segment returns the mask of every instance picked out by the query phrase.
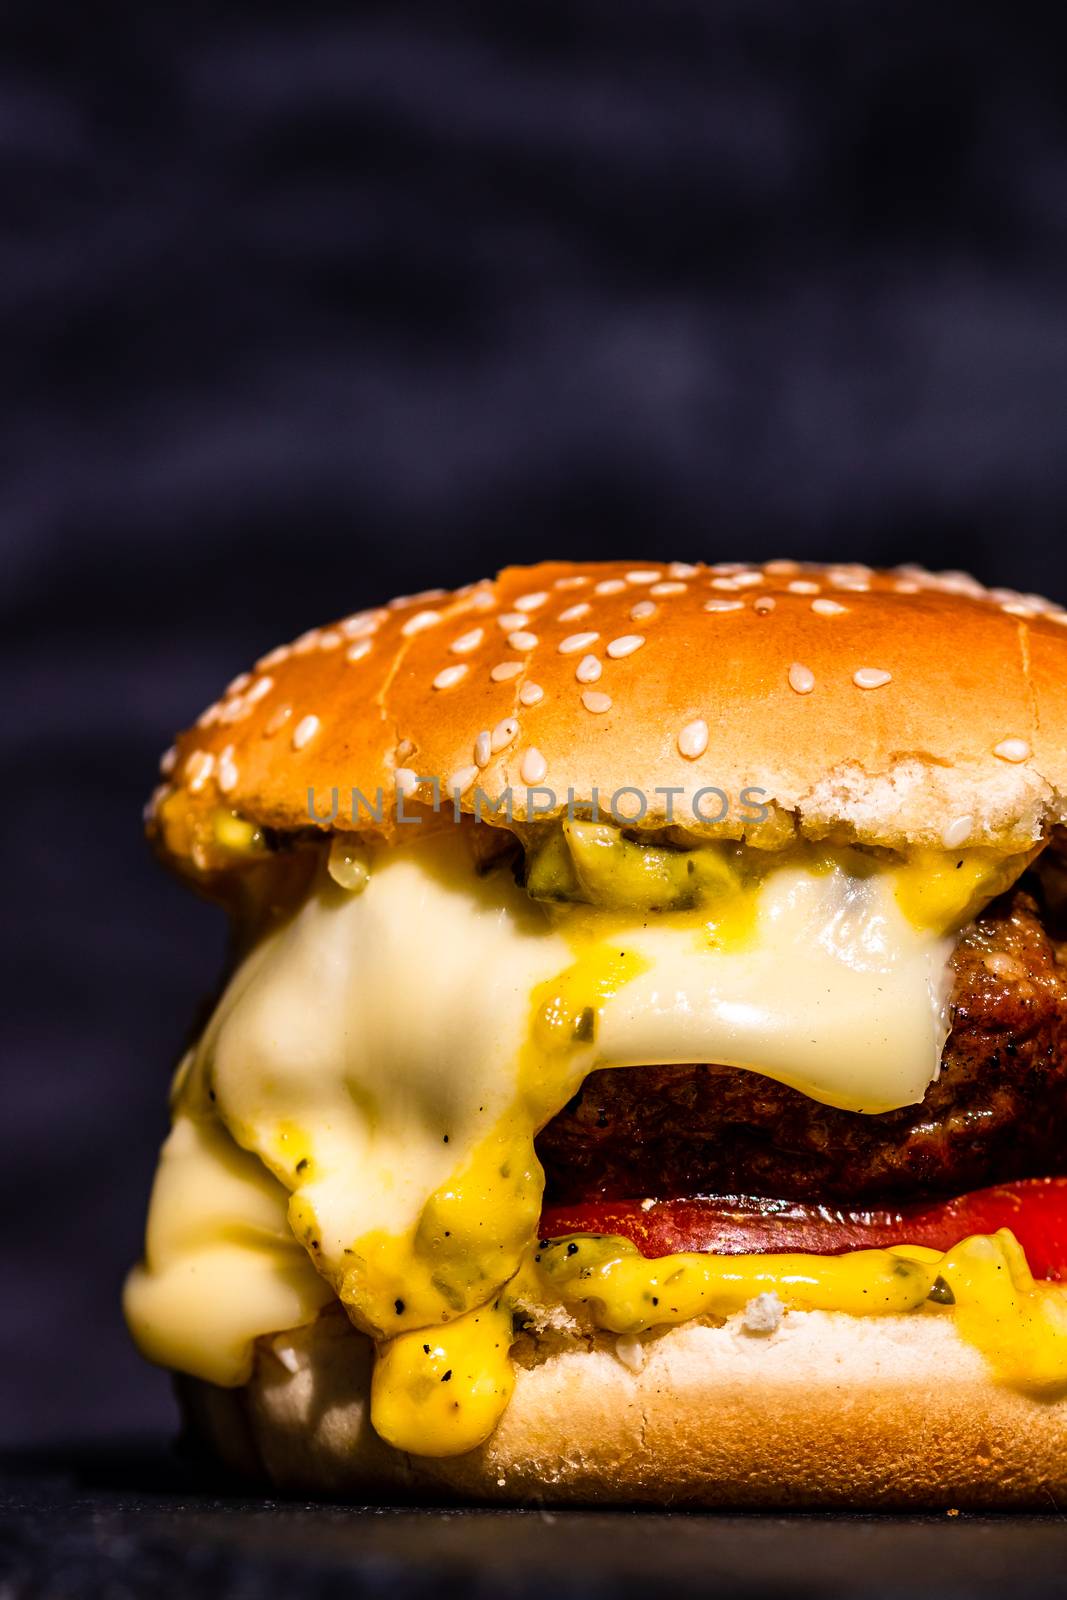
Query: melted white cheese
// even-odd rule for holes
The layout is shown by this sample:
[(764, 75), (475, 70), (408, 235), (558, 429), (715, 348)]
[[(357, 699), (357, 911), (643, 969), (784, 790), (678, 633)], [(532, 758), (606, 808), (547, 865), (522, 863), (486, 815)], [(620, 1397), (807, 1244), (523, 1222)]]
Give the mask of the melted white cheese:
[[(336, 1284), (350, 1264), (350, 1247), (378, 1228), (395, 1236), (414, 1226), (429, 1196), (454, 1178), (508, 1111), (524, 1105), (521, 1069), (536, 987), (574, 965), (576, 948), (503, 869), (478, 879), (462, 839), (451, 831), (417, 846), (376, 851), (364, 892), (345, 892), (323, 870), (296, 915), (261, 941), (237, 968), (197, 1051), (152, 1196), (145, 1265), (130, 1279), (126, 1309), (140, 1345), (153, 1359), (224, 1382), (242, 1381), (255, 1335), (305, 1322), (330, 1294), (286, 1223), (287, 1191), (298, 1191), (302, 1230), (322, 1271)], [(889, 872), (852, 879), (839, 869), (815, 875), (783, 866), (759, 887), (753, 933), (740, 948), (715, 949), (693, 919), (610, 920), (610, 948), (638, 953), (642, 969), (603, 1001), (594, 1042), (575, 1053), (570, 1080), (560, 1079), (560, 1107), (588, 1070), (626, 1065), (710, 1061), (747, 1068), (791, 1084), (814, 1099), (856, 1111), (878, 1111), (918, 1101), (936, 1074), (946, 1031), (947, 958), (953, 941), (913, 929), (896, 906)]]
[(755, 934), (743, 949), (712, 950), (678, 927), (650, 924), (627, 935), (631, 945), (649, 964), (646, 972), (625, 986), (604, 1007), (598, 1046), (605, 1066), (709, 1061), (749, 1069), (789, 1084), (817, 1101), (856, 1112), (880, 1112), (920, 1101), (937, 1072), (947, 1032), (948, 957), (955, 940), (914, 929), (897, 906), (888, 871), (856, 879), (838, 868), (816, 875), (794, 868), (772, 873), (758, 893)]
[(251, 1375), (252, 1343), (258, 1336), (310, 1322), (333, 1294), (292, 1234), (287, 1221), (288, 1194), (254, 1157), (239, 1149), (215, 1118), (180, 1110), (161, 1154), (150, 1205), (144, 1262), (128, 1276), (124, 1297), (125, 1313), (142, 1353), (154, 1362), (221, 1384), (241, 1383)]
[[(400, 1231), (415, 1222), (430, 1192), (449, 1179), (514, 1098), (534, 987), (571, 963), (570, 946), (506, 871), (479, 880), (462, 841), (450, 832), (418, 848), (382, 851), (372, 858), (371, 878), (362, 894), (350, 894), (322, 871), (307, 901), (286, 926), (261, 944), (236, 973), (200, 1046), (194, 1071), (213, 1082), (220, 1112), (238, 1140), (257, 1153), (288, 1187), (300, 1186), (317, 1220), (322, 1255), (335, 1264), (352, 1241), (374, 1228)], [(306, 1176), (295, 1170), (307, 1158)]]

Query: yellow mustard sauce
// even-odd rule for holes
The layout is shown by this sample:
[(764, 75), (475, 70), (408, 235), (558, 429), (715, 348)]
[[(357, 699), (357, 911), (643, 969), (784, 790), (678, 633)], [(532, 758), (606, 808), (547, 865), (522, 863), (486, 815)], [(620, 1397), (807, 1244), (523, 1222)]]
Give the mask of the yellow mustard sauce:
[(1015, 882), (1040, 849), (1039, 845), (1028, 851), (1006, 857), (992, 850), (981, 848), (951, 852), (929, 850), (916, 852), (893, 869), (895, 895), (899, 906), (913, 926), (941, 931), (961, 926), (993, 898), (1007, 889)]
[[(397, 1236), (378, 1229), (355, 1242), (346, 1253), (349, 1265), (336, 1287), (351, 1317), (380, 1341), (371, 1400), (373, 1424), (381, 1435), (406, 1450), (431, 1437), (438, 1443), (421, 1453), (459, 1453), (482, 1441), (494, 1428), (514, 1384), (509, 1359), (513, 1301), (492, 1301), (518, 1272), (537, 1235), (545, 1179), (532, 1144), (537, 1129), (578, 1089), (595, 1046), (597, 1023), (603, 1003), (643, 969), (639, 956), (611, 944), (591, 944), (568, 968), (533, 991), (529, 1033), (520, 1064), (518, 1097), (454, 1179), (430, 1195), (413, 1230)], [(294, 1196), (289, 1213), (299, 1237), (303, 1227), (299, 1195)]]
[[(856, 1316), (915, 1315), (952, 1316), (960, 1336), (982, 1353), (1000, 1382), (1036, 1396), (1051, 1398), (1067, 1390), (1067, 1294), (1062, 1285), (1034, 1282), (1015, 1236), (1003, 1229), (995, 1235), (969, 1237), (945, 1253), (908, 1245), (829, 1256), (801, 1254), (726, 1256), (684, 1253), (649, 1260), (625, 1239), (576, 1235), (535, 1249), (490, 1313), (468, 1315), (449, 1328), (409, 1334), (386, 1345), (378, 1360), (372, 1392), (372, 1422), (389, 1443), (416, 1455), (445, 1456), (466, 1452), (490, 1436), (510, 1398), (513, 1384), (507, 1357), (512, 1309), (555, 1301), (614, 1334), (640, 1333), (707, 1317), (718, 1323), (739, 1312), (759, 1293), (774, 1292), (788, 1310), (843, 1312)], [(453, 1386), (445, 1402), (438, 1380), (444, 1366)]]
[(389, 1444), (406, 1451), (428, 1455), (456, 1455), (481, 1445), (495, 1428), (511, 1396), (515, 1380), (509, 1353), (513, 1340), (513, 1301), (502, 1297), (491, 1305), (474, 1310), (446, 1325), (404, 1333), (382, 1345), (376, 1356), (371, 1391), (371, 1416), (376, 1431)]

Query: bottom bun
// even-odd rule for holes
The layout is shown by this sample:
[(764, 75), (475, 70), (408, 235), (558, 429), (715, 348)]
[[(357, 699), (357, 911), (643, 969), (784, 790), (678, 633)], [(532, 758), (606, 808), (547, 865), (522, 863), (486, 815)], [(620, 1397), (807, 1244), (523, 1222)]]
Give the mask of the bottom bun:
[(603, 1503), (710, 1507), (939, 1508), (1056, 1507), (1067, 1494), (1067, 1399), (1044, 1402), (997, 1385), (979, 1353), (959, 1339), (948, 1314), (860, 1318), (838, 1313), (787, 1312), (771, 1333), (748, 1332), (739, 1316), (718, 1327), (696, 1322), (619, 1342), (609, 1337), (523, 1336), (519, 1344), (516, 1392), (497, 1430), (483, 1446), (462, 1456), (440, 1459), (407, 1456), (386, 1446), (370, 1428), (368, 1398), (373, 1347), (332, 1308), (310, 1326), (260, 1341), (252, 1381), (228, 1391), (188, 1377), (178, 1381), (186, 1422), (227, 1466), (289, 1491), (363, 1500), (394, 1496), (518, 1503)]

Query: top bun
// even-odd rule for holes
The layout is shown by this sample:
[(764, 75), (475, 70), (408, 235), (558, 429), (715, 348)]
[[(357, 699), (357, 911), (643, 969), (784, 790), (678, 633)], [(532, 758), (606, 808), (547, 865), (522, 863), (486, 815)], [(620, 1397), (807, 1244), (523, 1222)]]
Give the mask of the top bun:
[[(432, 797), (430, 785), (411, 791), (414, 776), (437, 777), (446, 796), (458, 787), (464, 812), (511, 789), (514, 822), (558, 814), (599, 792), (601, 809), (626, 785), (619, 810), (635, 813), (644, 796), (643, 828), (661, 827), (672, 817), (661, 789), (675, 788), (673, 820), (691, 829), (771, 847), (794, 835), (844, 838), (897, 849), (985, 844), (1014, 851), (1035, 843), (1067, 815), (1067, 611), (1037, 596), (986, 589), (966, 575), (773, 561), (762, 566), (551, 562), (505, 569), (496, 580), (399, 599), (306, 634), (268, 654), (235, 681), (162, 760), (166, 780), (153, 798), (149, 824), (177, 866), (192, 865), (194, 820), (224, 805), (259, 825), (285, 831), (310, 827), (309, 789), (323, 813), (337, 787), (341, 806), (334, 826), (390, 838), (411, 834), (396, 821), (397, 773), (408, 811)], [(716, 787), (728, 797), (729, 811), (719, 822), (695, 823), (688, 803), (696, 791)], [(769, 819), (755, 827), (738, 803), (743, 788), (762, 789)], [(350, 809), (353, 785), (371, 802), (383, 791), (382, 820)], [(180, 794), (183, 827), (167, 827), (168, 800)], [(722, 807), (713, 795), (699, 805), (712, 818)]]

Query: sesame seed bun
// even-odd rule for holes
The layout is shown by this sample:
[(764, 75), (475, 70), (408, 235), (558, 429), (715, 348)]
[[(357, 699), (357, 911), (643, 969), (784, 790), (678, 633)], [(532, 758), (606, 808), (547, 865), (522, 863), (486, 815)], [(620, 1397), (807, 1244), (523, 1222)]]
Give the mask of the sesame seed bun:
[[(149, 827), (176, 865), (188, 868), (195, 853), (189, 820), (223, 803), (258, 824), (284, 831), (309, 827), (308, 789), (324, 811), (332, 788), (385, 797), (381, 822), (342, 806), (335, 826), (392, 836), (398, 784), (409, 808), (433, 797), (415, 778), (437, 776), (445, 795), (459, 789), (461, 810), (474, 811), (477, 789), (493, 801), (510, 786), (514, 820), (528, 818), (531, 786), (538, 817), (565, 810), (569, 788), (578, 802), (638, 785), (648, 805), (639, 825), (654, 828), (669, 820), (663, 789), (675, 786), (674, 819), (702, 831), (773, 847), (793, 835), (842, 837), (889, 847), (983, 844), (1023, 849), (1067, 816), (1067, 612), (1040, 597), (984, 588), (963, 575), (772, 562), (762, 567), (545, 562), (461, 589), (407, 597), (316, 630), (270, 653), (234, 682), (163, 759), (165, 779), (150, 805)], [(718, 822), (693, 820), (690, 799), (711, 786), (729, 796), (729, 812)], [(759, 789), (769, 809), (763, 824), (746, 823), (738, 801), (745, 788)], [(186, 824), (168, 827), (166, 801), (179, 794)], [(714, 818), (721, 803), (705, 797), (699, 809)]]
[(695, 1322), (647, 1335), (622, 1360), (611, 1337), (529, 1339), (510, 1406), (489, 1442), (464, 1456), (438, 1460), (405, 1456), (379, 1441), (367, 1418), (371, 1343), (332, 1310), (310, 1326), (260, 1342), (253, 1378), (243, 1389), (226, 1390), (184, 1377), (178, 1385), (188, 1426), (230, 1468), (290, 1491), (350, 1498), (393, 1494), (506, 1502), (645, 1503), (663, 1506), (866, 1508), (1049, 1508), (1067, 1495), (1067, 1402), (1035, 1399), (996, 1385), (979, 1354), (958, 1338), (950, 1316), (933, 1313), (857, 1318), (841, 1313), (787, 1311), (773, 1333), (747, 1333), (740, 1315), (717, 1327)]

